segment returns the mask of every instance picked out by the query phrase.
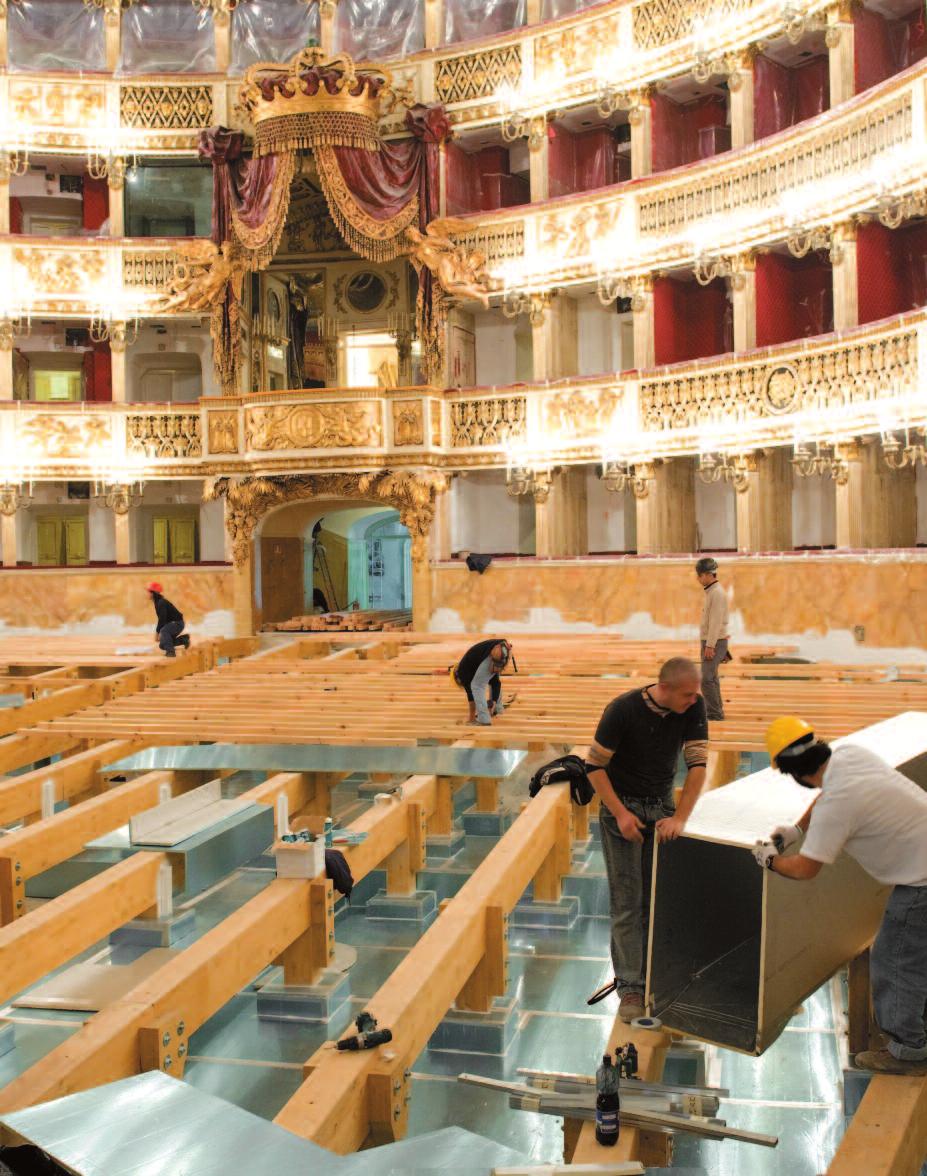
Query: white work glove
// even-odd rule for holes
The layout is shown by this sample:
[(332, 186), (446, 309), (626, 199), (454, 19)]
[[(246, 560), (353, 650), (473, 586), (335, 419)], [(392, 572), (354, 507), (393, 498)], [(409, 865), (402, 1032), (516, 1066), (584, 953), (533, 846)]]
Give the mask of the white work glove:
[(756, 841), (753, 851), (754, 859), (761, 868), (767, 869), (771, 869), (773, 859), (778, 856), (777, 846), (770, 841)]
[(803, 830), (797, 825), (783, 825), (775, 828), (770, 837), (771, 842), (779, 847), (779, 852), (782, 854), (797, 844), (801, 839), (803, 835)]

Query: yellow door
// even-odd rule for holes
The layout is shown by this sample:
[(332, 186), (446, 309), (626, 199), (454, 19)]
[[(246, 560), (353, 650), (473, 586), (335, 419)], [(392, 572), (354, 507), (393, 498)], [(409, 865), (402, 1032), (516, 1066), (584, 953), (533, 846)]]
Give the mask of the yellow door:
[(67, 518), (65, 522), (65, 562), (68, 566), (85, 565), (88, 561), (87, 530), (87, 520), (83, 518)]
[(171, 562), (177, 564), (191, 564), (195, 562), (196, 556), (196, 520), (178, 518), (170, 520), (169, 528), (170, 542)]
[(61, 520), (53, 518), (37, 518), (36, 523), (37, 560), (38, 566), (56, 566), (62, 564), (62, 535)]
[(167, 564), (169, 560), (169, 544), (168, 522), (167, 518), (154, 518), (153, 523), (153, 564)]

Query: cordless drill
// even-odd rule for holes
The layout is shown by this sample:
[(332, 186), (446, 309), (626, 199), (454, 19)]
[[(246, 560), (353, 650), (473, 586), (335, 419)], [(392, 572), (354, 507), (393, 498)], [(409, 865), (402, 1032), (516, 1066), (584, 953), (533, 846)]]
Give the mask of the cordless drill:
[(357, 1034), (343, 1039), (336, 1043), (336, 1048), (341, 1051), (355, 1051), (373, 1049), (392, 1040), (392, 1033), (390, 1029), (377, 1029), (377, 1020), (365, 1010), (355, 1020)]

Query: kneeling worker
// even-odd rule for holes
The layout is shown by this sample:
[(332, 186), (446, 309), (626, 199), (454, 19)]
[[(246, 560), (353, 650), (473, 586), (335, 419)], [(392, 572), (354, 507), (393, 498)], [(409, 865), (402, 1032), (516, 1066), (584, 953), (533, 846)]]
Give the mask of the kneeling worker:
[(146, 586), (156, 612), (156, 636), (159, 646), (167, 657), (176, 657), (175, 644), (190, 648), (190, 635), (181, 636), (185, 624), (183, 615), (162, 593), (162, 584), (153, 581)]
[(488, 639), (474, 645), (465, 653), (456, 667), (452, 667), (450, 673), (456, 684), (465, 690), (469, 705), (469, 722), (484, 725), (491, 725), (492, 716), (501, 714), (505, 708), (502, 701), (500, 676), (511, 656), (517, 672), (517, 666), (512, 655), (512, 644), (504, 639)]
[[(878, 1026), (889, 1039), (888, 1047), (857, 1054), (857, 1067), (893, 1074), (927, 1076), (927, 793), (871, 751), (847, 742), (833, 750), (824, 742), (816, 739), (811, 727), (801, 719), (789, 716), (776, 719), (765, 736), (773, 765), (805, 787), (820, 791), (797, 825), (776, 828), (768, 842), (758, 842), (754, 852), (758, 864), (790, 879), (805, 880), (817, 876), (823, 864), (832, 864), (844, 848), (877, 882), (893, 887), (869, 960), (874, 1010)], [(784, 858), (780, 853), (798, 844), (805, 833), (800, 852)]]

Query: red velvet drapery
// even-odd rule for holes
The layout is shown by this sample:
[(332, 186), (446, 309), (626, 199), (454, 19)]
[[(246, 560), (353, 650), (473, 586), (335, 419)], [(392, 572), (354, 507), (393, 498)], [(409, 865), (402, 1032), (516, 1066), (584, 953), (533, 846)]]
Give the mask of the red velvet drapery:
[[(349, 245), (363, 257), (383, 261), (405, 252), (404, 230), (413, 225), (422, 230), (438, 215), (439, 187), (439, 149), (451, 130), (443, 106), (418, 104), (405, 115), (410, 138), (380, 145), (375, 152), (359, 146), (335, 146), (320, 141), (313, 149), (323, 190), (332, 216)], [(212, 236), (218, 246), (231, 241), (251, 269), (263, 268), (272, 260), (284, 227), (297, 156), (295, 151), (269, 153), (253, 159), (243, 157), (243, 135), (219, 126), (202, 133), (199, 154), (212, 161), (214, 177)], [(224, 387), (233, 391), (237, 369), (237, 324), (239, 309), (231, 285), (215, 319), (216, 361)], [(430, 350), (440, 346), (441, 300), (427, 269), (420, 274), (418, 314), (426, 368)]]

